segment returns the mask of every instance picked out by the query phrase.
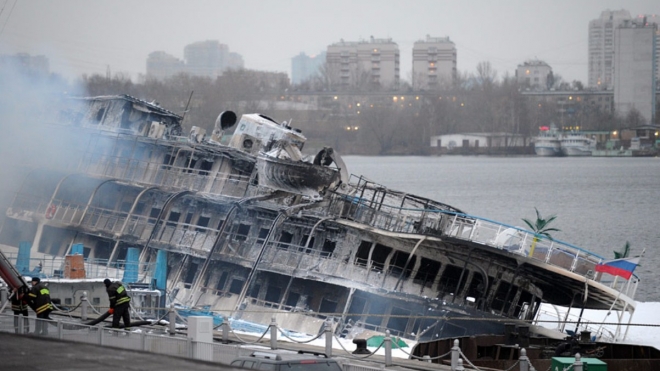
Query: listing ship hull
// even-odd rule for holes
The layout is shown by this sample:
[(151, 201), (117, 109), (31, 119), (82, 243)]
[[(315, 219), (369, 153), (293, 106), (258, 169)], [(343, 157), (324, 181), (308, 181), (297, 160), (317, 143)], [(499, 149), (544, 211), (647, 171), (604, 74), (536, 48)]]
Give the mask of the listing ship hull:
[[(66, 256), (74, 243), (85, 247), (85, 257), (116, 267), (137, 249), (139, 266), (146, 266), (166, 256), (167, 273), (155, 280), (167, 290), (167, 300), (189, 308), (207, 307), (216, 313), (268, 325), (274, 316), (281, 327), (304, 333), (316, 334), (331, 320), (336, 335), (363, 336), (386, 333), (417, 341), (452, 336), (503, 333), (505, 321), (524, 324), (534, 320), (542, 303), (567, 306), (580, 305), (586, 308), (634, 312), (637, 278), (625, 283), (594, 274), (594, 268), (603, 258), (560, 241), (541, 239), (534, 233), (468, 214), (448, 204), (393, 190), (359, 176), (349, 176), (341, 159), (327, 148), (308, 161), (301, 153), (305, 140), (301, 133), (262, 115), (243, 115), (227, 146), (219, 143), (218, 132), (233, 124), (219, 118), (222, 125), (209, 141), (198, 127), (187, 137), (181, 136), (180, 118), (167, 110), (128, 96), (84, 98), (67, 115), (78, 120), (59, 122), (63, 130), (69, 129), (86, 136), (86, 146), (75, 162), (45, 172), (34, 171), (27, 174), (9, 210), (1, 235), (14, 247), (21, 241), (31, 241), (34, 253), (49, 258)], [(138, 281), (149, 282), (155, 279), (147, 269)]]

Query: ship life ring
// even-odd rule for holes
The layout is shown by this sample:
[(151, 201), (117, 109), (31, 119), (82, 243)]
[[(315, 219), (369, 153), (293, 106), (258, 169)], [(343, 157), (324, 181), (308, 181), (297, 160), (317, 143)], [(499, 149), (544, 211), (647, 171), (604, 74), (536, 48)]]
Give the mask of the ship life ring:
[(52, 219), (54, 216), (56, 212), (57, 208), (55, 204), (50, 204), (50, 205), (47, 209), (45, 214), (45, 218), (50, 219)]

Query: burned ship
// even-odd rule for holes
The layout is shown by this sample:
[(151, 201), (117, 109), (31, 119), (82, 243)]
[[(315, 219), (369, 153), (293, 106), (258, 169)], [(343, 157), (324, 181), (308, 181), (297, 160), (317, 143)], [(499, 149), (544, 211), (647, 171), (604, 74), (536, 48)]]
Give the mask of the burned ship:
[[(557, 331), (533, 324), (543, 303), (572, 308), (609, 310), (618, 313), (620, 325), (608, 337), (623, 339), (635, 308), (634, 293), (639, 281), (636, 275), (627, 280), (594, 271), (603, 258), (573, 245), (470, 214), (447, 204), (391, 189), (349, 172), (340, 156), (328, 146), (314, 155), (302, 154), (306, 137), (290, 125), (259, 114), (244, 114), (239, 118), (231, 110), (220, 113), (210, 134), (194, 125), (188, 134), (182, 133), (182, 117), (155, 104), (126, 95), (74, 98), (53, 123), (79, 136), (75, 159), (44, 169), (35, 169), (26, 174), (7, 213), (3, 232), (28, 243), (28, 249), (46, 261), (59, 261), (77, 245), (86, 260), (100, 262), (108, 268), (121, 266), (134, 251), (142, 268), (165, 257), (166, 273), (140, 268), (139, 281), (165, 289), (162, 306), (174, 304), (187, 308), (207, 308), (217, 313), (267, 325), (276, 317), (279, 326), (306, 334), (318, 333), (328, 319), (333, 322), (336, 334), (383, 333), (417, 341), (481, 334), (504, 334), (505, 323), (531, 326), (530, 332), (563, 336)], [(562, 327), (568, 319), (559, 318)]]

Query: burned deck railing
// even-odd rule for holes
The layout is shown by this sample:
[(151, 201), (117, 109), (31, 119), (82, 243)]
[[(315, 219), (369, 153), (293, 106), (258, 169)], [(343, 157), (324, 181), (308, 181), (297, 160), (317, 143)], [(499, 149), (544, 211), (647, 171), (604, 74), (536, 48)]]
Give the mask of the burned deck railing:
[[(39, 199), (25, 195), (17, 195), (11, 207), (8, 212), (11, 216), (23, 219), (39, 216), (47, 219), (49, 223), (56, 223), (69, 225), (76, 228), (83, 228), (88, 231), (123, 238), (129, 236), (138, 243), (144, 244), (151, 237), (151, 243), (171, 246), (167, 249), (181, 250), (182, 252), (205, 257), (212, 248), (217, 239), (219, 231), (215, 229), (191, 224), (161, 220), (155, 233), (152, 237), (157, 218), (93, 206), (77, 204), (58, 199), (51, 200)], [(49, 213), (49, 208), (54, 211)]]
[(80, 165), (78, 171), (94, 176), (104, 177), (153, 186), (186, 190), (193, 190), (199, 193), (218, 194), (229, 197), (243, 198), (248, 192), (250, 177), (245, 175), (215, 172), (208, 170), (195, 169), (139, 160), (123, 157), (95, 154), (89, 154)]
[(548, 238), (520, 228), (491, 220), (463, 213), (447, 205), (430, 201), (423, 205), (425, 200), (383, 188), (363, 185), (351, 184), (352, 189), (349, 194), (338, 193), (330, 195), (330, 212), (344, 219), (354, 221), (380, 230), (398, 233), (419, 234), (441, 237), (446, 236), (473, 242), (526, 257), (536, 261), (555, 266), (589, 279), (598, 281), (632, 298), (635, 293), (639, 279), (634, 275), (629, 281), (610, 279), (608, 275), (596, 274), (595, 267), (606, 259), (601, 256), (565, 242)]

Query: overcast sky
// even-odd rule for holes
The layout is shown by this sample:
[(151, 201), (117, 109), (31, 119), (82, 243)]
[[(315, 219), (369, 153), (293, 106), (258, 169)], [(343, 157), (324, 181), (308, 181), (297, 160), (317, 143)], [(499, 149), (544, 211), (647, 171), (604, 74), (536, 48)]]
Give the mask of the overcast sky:
[(0, 0), (0, 55), (21, 52), (49, 57), (51, 71), (70, 77), (94, 73), (105, 74), (109, 66), (111, 73), (123, 72), (135, 77), (146, 72), (146, 57), (152, 51), (163, 51), (182, 59), (184, 46), (197, 41), (217, 40), (243, 56), (246, 68), (290, 73), (292, 58), (302, 52), (312, 56), (326, 50), (327, 45), (341, 40), (350, 41), (368, 40), (372, 35), (376, 38), (390, 38), (400, 46), (401, 79), (410, 80), (413, 43), (429, 35), (433, 37), (449, 37), (457, 46), (458, 71), (474, 73), (479, 62), (488, 60), (500, 76), (514, 73), (517, 65), (529, 59), (540, 59), (550, 64), (554, 72), (568, 81), (579, 80), (587, 82), (587, 40), (588, 22), (599, 17), (602, 11), (625, 9), (633, 15), (660, 13), (660, 0), (464, 0), (460, 1), (418, 0), (337, 0), (327, 1), (305, 0), (221, 0), (211, 1), (189, 0), (93, 0)]

